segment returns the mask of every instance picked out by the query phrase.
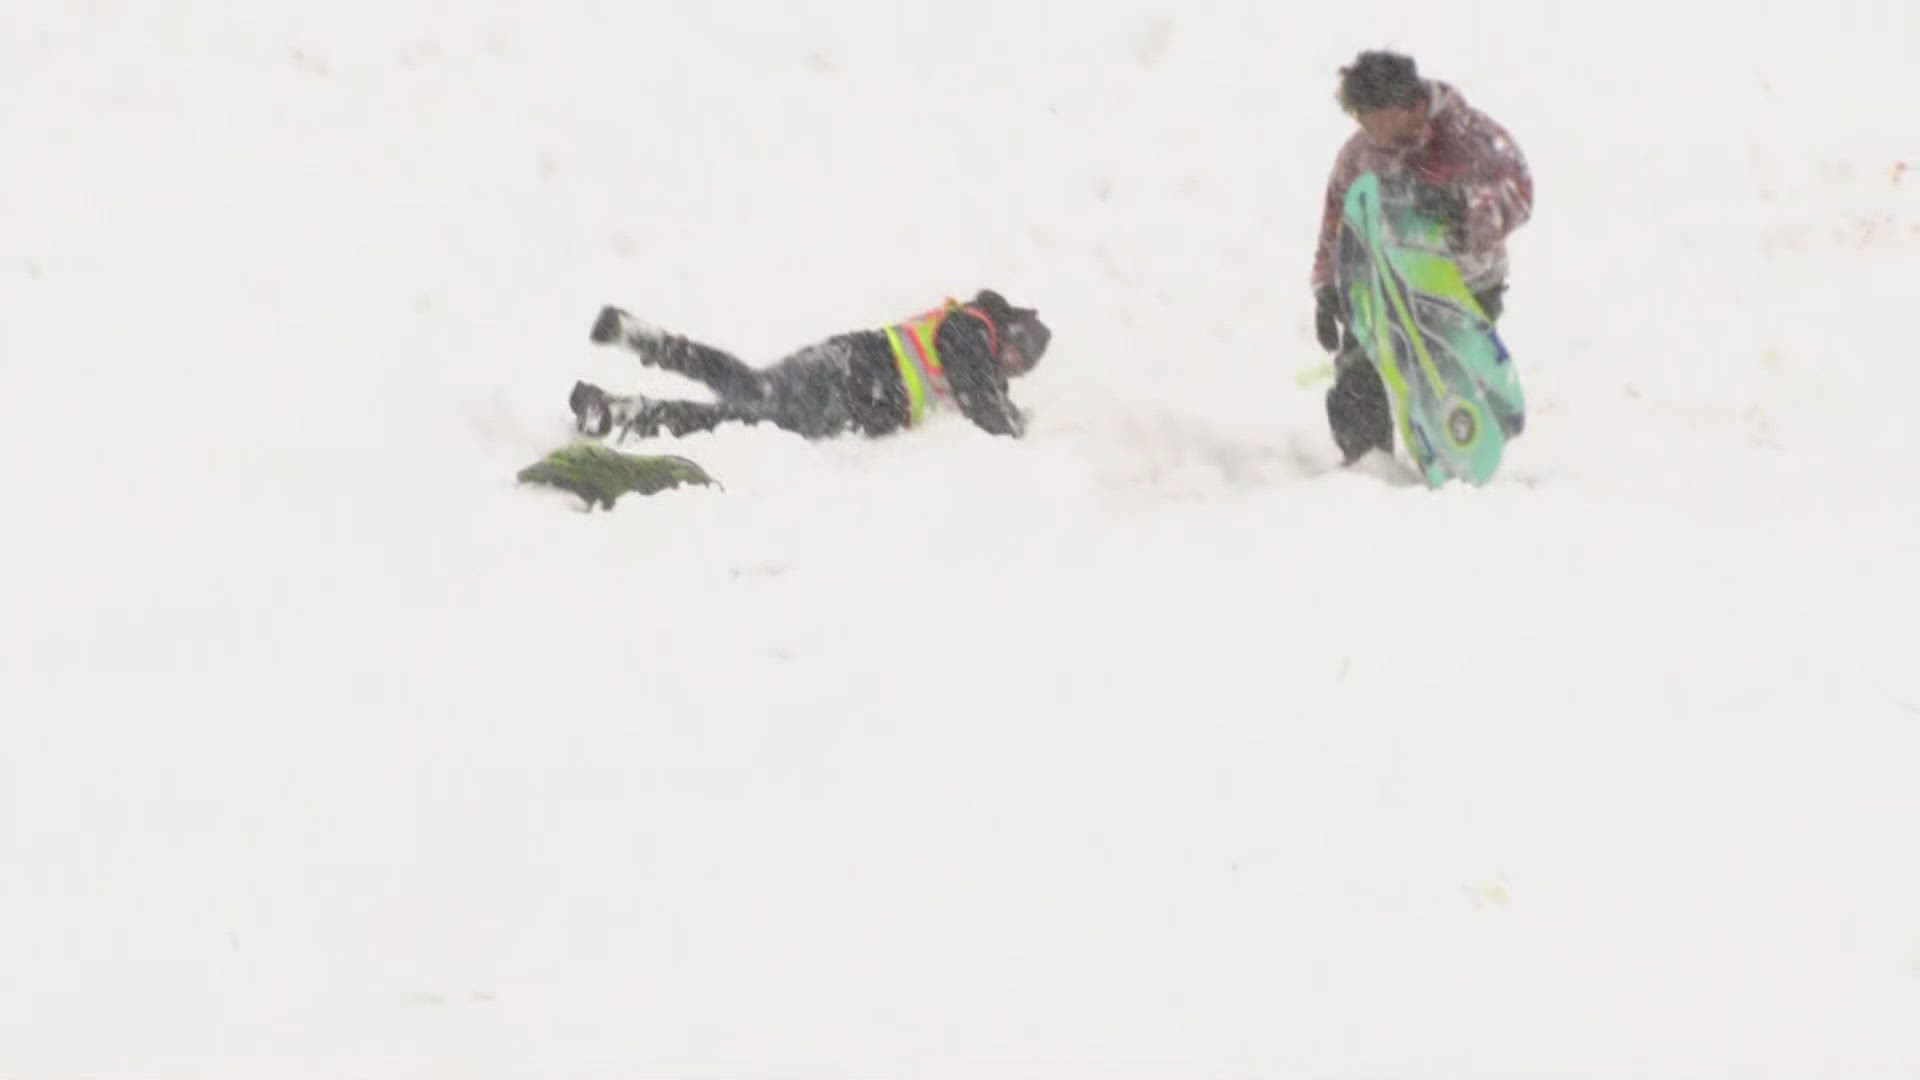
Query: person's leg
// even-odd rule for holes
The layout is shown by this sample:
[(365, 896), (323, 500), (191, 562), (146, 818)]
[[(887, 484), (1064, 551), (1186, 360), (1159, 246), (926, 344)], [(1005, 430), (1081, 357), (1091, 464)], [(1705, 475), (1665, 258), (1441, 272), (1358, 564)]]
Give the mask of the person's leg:
[(811, 439), (830, 437), (844, 433), (854, 425), (850, 386), (852, 342), (844, 335), (807, 346), (766, 370), (767, 397), (766, 404), (770, 419), (780, 427)]
[(621, 442), (630, 437), (651, 437), (664, 432), (677, 436), (708, 430), (730, 421), (753, 424), (772, 419), (765, 405), (728, 402), (708, 403), (677, 400), (659, 400), (636, 394), (611, 394), (591, 383), (577, 382), (570, 395), (569, 404), (574, 414), (576, 429), (582, 434), (596, 438), (612, 434)]
[(581, 433), (597, 436), (613, 431), (645, 437), (663, 430), (676, 435), (709, 429), (729, 421), (753, 424), (766, 422), (811, 439), (841, 434), (852, 424), (849, 398), (850, 342), (846, 334), (805, 347), (768, 369), (754, 369), (720, 349), (664, 332), (617, 308), (605, 307), (592, 330), (593, 341), (624, 346), (647, 365), (697, 380), (713, 389), (721, 400), (714, 404), (686, 401), (665, 401), (638, 395), (614, 395), (588, 383), (577, 384), (569, 401)]
[(765, 402), (768, 396), (767, 376), (730, 354), (715, 347), (664, 331), (620, 309), (609, 306), (602, 310), (591, 331), (591, 340), (603, 344), (617, 344), (631, 351), (643, 364), (686, 377), (707, 385), (725, 401), (747, 403)]
[(1384, 384), (1374, 366), (1357, 343), (1349, 338), (1336, 360), (1336, 380), (1326, 397), (1327, 414), (1334, 439), (1347, 464), (1352, 464), (1372, 449), (1393, 451), (1392, 415)]

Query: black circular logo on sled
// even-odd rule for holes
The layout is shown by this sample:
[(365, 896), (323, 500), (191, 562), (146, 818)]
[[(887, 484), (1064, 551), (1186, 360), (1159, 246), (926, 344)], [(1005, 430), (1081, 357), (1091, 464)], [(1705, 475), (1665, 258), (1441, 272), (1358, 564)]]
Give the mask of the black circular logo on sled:
[(1456, 444), (1463, 446), (1471, 443), (1477, 434), (1478, 420), (1472, 409), (1464, 406), (1456, 406), (1450, 413), (1447, 419), (1448, 433)]

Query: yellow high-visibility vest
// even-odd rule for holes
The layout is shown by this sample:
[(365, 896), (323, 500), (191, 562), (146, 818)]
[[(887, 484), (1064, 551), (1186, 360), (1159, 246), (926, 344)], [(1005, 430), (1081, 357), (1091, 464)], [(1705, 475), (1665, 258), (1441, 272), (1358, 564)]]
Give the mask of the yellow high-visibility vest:
[(945, 305), (885, 328), (909, 400), (909, 425), (917, 425), (932, 411), (951, 402), (952, 394), (935, 343), (938, 331), (948, 315), (960, 307), (950, 299)]

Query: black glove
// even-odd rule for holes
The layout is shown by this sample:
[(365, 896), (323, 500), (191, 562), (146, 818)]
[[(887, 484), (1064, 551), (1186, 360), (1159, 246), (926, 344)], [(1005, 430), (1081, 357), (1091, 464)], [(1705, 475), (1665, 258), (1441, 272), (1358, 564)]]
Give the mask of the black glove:
[(1316, 333), (1320, 343), (1327, 352), (1336, 354), (1341, 348), (1342, 312), (1337, 289), (1334, 285), (1324, 285), (1315, 292), (1316, 307), (1315, 320)]
[(1460, 246), (1464, 236), (1467, 214), (1466, 198), (1457, 187), (1421, 182), (1416, 182), (1413, 188), (1413, 208), (1421, 215), (1442, 225), (1446, 230), (1449, 241), (1456, 247)]

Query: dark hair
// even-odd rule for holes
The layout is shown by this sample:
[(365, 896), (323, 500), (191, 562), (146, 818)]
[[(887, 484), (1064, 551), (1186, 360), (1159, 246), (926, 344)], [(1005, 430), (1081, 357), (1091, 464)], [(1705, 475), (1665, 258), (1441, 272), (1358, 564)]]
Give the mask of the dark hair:
[(1426, 100), (1428, 91), (1411, 56), (1385, 51), (1367, 51), (1360, 54), (1352, 65), (1340, 69), (1340, 83), (1337, 99), (1343, 111), (1355, 116), (1383, 108), (1405, 107)]

